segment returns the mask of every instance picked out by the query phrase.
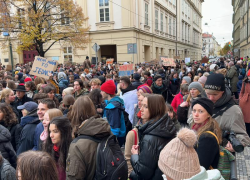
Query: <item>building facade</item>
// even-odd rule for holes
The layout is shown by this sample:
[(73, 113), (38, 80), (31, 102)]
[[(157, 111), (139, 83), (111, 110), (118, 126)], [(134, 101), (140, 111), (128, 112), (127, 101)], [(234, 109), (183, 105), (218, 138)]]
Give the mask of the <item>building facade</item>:
[(202, 40), (203, 46), (202, 51), (202, 55), (203, 57), (207, 56), (205, 57), (215, 56), (219, 56), (219, 53), (221, 49), (221, 47), (216, 40), (216, 38), (212, 35), (214, 34), (204, 33), (202, 35)]
[[(107, 59), (112, 58), (119, 63), (128, 62), (140, 63), (141, 62), (148, 62), (152, 60), (158, 59), (162, 56), (166, 56), (172, 58), (184, 59), (185, 57), (189, 57), (193, 60), (201, 60), (202, 46), (202, 4), (203, 0), (125, 0), (74, 0), (82, 7), (84, 15), (89, 18), (86, 26), (90, 26), (89, 36), (92, 42), (87, 45), (86, 50), (76, 50), (77, 54), (73, 54), (73, 47), (60, 47), (60, 44), (56, 44), (44, 55), (49, 58), (58, 57), (60, 63), (67, 59), (73, 62), (82, 62), (87, 55), (91, 59), (96, 57), (96, 54), (92, 47), (96, 42), (100, 47), (97, 53), (98, 61), (104, 61)], [(23, 62), (25, 53), (21, 54), (15, 54), (14, 59), (18, 62)], [(129, 44), (137, 44), (134, 46), (137, 53), (128, 53)], [(2, 59), (7, 59), (8, 55), (1, 53), (1, 62), (5, 63)], [(29, 55), (34, 57), (34, 54)]]
[(250, 55), (250, 10), (249, 12), (250, 5), (250, 1), (248, 0), (232, 0), (232, 4), (234, 12), (232, 21), (233, 21), (234, 26), (232, 35), (233, 37), (233, 48), (234, 56), (244, 57)]

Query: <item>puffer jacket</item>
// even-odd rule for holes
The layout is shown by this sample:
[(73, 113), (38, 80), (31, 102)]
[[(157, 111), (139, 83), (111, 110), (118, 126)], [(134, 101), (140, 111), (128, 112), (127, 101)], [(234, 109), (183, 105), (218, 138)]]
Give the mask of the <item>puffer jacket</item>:
[(7, 160), (3, 158), (3, 161), (0, 168), (1, 170), (1, 180), (16, 180), (16, 171), (10, 164)]
[(135, 154), (131, 156), (131, 162), (133, 170), (130, 176), (131, 180), (157, 180), (162, 179), (162, 171), (158, 168), (158, 164), (157, 160), (159, 159), (159, 155), (161, 151), (169, 141), (170, 141), (175, 137), (176, 133), (176, 129), (174, 123), (170, 119), (166, 113), (165, 115), (154, 123), (154, 118), (139, 128), (139, 137), (140, 141), (139, 144), (140, 150), (139, 154)]
[(231, 95), (231, 93), (230, 89), (226, 88), (225, 91), (222, 96), (214, 105), (213, 117), (219, 124), (222, 131), (228, 130), (236, 132), (236, 136), (240, 141), (243, 145), (248, 146), (250, 145), (250, 139), (246, 131), (246, 129), (243, 115), (242, 111), (239, 106), (235, 103)]
[[(91, 140), (87, 139), (79, 139), (79, 140), (75, 142), (73, 141), (70, 146), (68, 155), (66, 163), (66, 174), (67, 180), (93, 180), (94, 178), (96, 167), (96, 159), (97, 143)], [(110, 135), (111, 133), (110, 127), (109, 123), (105, 120), (101, 118), (91, 117), (90, 119), (86, 120), (80, 125), (78, 130), (77, 133), (79, 135), (84, 135), (91, 136), (96, 138), (100, 138), (100, 139)]]
[(5, 159), (9, 161), (13, 168), (14, 167), (15, 169), (16, 165), (16, 161), (17, 157), (15, 152), (11, 143), (11, 135), (8, 129), (1, 125), (0, 126), (0, 151), (2, 155)]

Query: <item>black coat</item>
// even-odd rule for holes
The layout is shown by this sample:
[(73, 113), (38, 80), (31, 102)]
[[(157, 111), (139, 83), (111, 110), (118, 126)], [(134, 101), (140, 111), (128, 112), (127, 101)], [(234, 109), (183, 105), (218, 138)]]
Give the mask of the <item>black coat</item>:
[(174, 82), (174, 80), (170, 80), (169, 87), (169, 93), (168, 102), (171, 103), (174, 97), (171, 95), (175, 95), (179, 93), (180, 89), (180, 79), (176, 79)]
[(140, 150), (139, 155), (131, 155), (131, 163), (133, 170), (130, 176), (131, 180), (157, 180), (162, 179), (162, 173), (158, 166), (158, 161), (160, 152), (164, 148), (166, 144), (174, 138), (176, 134), (176, 129), (174, 123), (170, 119), (167, 114), (154, 123), (153, 120), (149, 121), (138, 129), (139, 134), (140, 144), (139, 142)]
[(22, 130), (22, 126), (20, 124), (16, 124), (8, 127), (5, 127), (10, 131), (11, 135), (11, 143), (15, 151), (17, 151), (18, 147), (19, 147), (20, 139), (20, 135)]
[(168, 88), (166, 84), (167, 83), (163, 83), (163, 84), (162, 88), (158, 89), (155, 87), (155, 82), (154, 82), (151, 87), (152, 90), (154, 94), (159, 94), (163, 96), (165, 101), (167, 100), (168, 96)]
[(11, 142), (11, 135), (8, 129), (1, 125), (0, 126), (0, 151), (3, 157), (9, 161), (13, 168), (14, 167), (15, 169), (16, 165), (16, 160), (17, 158), (15, 150), (14, 150), (12, 145)]
[(20, 138), (20, 142), (19, 147), (17, 151), (17, 155), (21, 154), (23, 152), (30, 150), (34, 147), (34, 139), (36, 126), (41, 122), (38, 117), (35, 109), (34, 111), (29, 114), (21, 119), (21, 124), (23, 128), (21, 132)]
[(132, 82), (132, 84), (135, 88), (139, 88), (137, 87), (141, 85), (144, 84), (139, 81), (136, 81)]

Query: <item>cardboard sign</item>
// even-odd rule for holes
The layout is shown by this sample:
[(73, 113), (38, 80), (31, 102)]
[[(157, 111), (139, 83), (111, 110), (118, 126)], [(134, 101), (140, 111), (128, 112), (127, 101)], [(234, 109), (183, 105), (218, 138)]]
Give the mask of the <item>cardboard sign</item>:
[(106, 62), (107, 65), (110, 64), (112, 65), (114, 60), (115, 59), (107, 59)]
[(190, 57), (186, 58), (185, 59), (185, 64), (191, 63), (190, 62)]
[(39, 76), (37, 77), (42, 77), (46, 79), (49, 79), (49, 74), (56, 70), (58, 62), (56, 61), (47, 59), (43, 57), (36, 56), (31, 70), (30, 73), (32, 75)]
[(129, 76), (134, 73), (133, 66), (133, 64), (125, 64), (127, 65), (123, 65), (119, 66), (119, 75), (120, 77), (125, 76)]
[(176, 65), (174, 59), (172, 58), (160, 57), (161, 63), (163, 66), (168, 66), (175, 67)]
[(205, 57), (203, 58), (202, 59), (200, 63), (208, 63), (209, 59)]
[[(12, 66), (11, 65), (7, 65), (6, 67), (6, 71), (11, 71), (12, 70)], [(14, 68), (14, 67), (13, 66), (13, 68)]]

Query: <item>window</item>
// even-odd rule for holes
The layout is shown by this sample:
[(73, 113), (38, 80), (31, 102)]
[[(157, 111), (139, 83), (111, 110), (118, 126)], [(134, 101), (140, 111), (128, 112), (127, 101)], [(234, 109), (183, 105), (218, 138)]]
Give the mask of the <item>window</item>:
[(158, 10), (155, 10), (155, 29), (158, 30)]
[[(166, 15), (165, 20), (166, 24), (168, 24), (168, 17)], [(166, 32), (168, 35), (168, 26), (166, 26)]]
[(175, 7), (176, 3), (176, 0), (173, 0), (173, 4)]
[(109, 18), (109, 0), (99, 0), (99, 6), (100, 18), (100, 22), (103, 22), (111, 20)]
[(145, 25), (148, 25), (148, 5), (149, 4), (145, 3)]
[(9, 59), (4, 59), (4, 62), (9, 62)]
[(68, 62), (66, 61), (73, 62), (73, 58), (72, 47), (64, 47), (64, 61), (65, 61)]
[(182, 12), (184, 12), (184, 6), (185, 0), (182, 0)]
[(172, 24), (172, 20), (169, 16), (169, 34), (172, 35), (172, 27), (170, 26), (172, 26), (171, 22)]
[(182, 23), (182, 38), (184, 41), (184, 23)]
[(188, 25), (188, 35), (187, 33), (188, 37), (188, 39), (187, 37), (189, 43), (190, 41), (190, 27)]
[(161, 30), (163, 33), (163, 13), (161, 13)]
[(24, 21), (24, 17), (25, 13), (24, 9), (19, 8), (18, 10), (17, 8), (18, 22), (18, 28), (21, 29), (22, 29), (22, 24), (23, 22), (21, 21)]
[(61, 9), (61, 24), (64, 25), (69, 25), (70, 23), (69, 13), (67, 12), (63, 9)]

